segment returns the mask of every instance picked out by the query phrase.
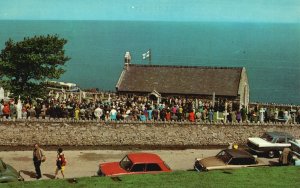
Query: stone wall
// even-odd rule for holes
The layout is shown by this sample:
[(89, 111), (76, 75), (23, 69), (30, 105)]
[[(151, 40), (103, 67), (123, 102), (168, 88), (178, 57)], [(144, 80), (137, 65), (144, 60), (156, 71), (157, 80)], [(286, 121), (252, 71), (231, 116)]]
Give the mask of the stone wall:
[(0, 146), (15, 146), (19, 145), (26, 146), (31, 146), (36, 142), (42, 145), (59, 145), (82, 146), (106, 146), (127, 145), (170, 146), (174, 145), (183, 146), (226, 145), (235, 142), (244, 145), (248, 137), (259, 136), (266, 131), (283, 131), (291, 134), (300, 139), (300, 125), (272, 124), (274, 125), (260, 124), (236, 124), (232, 125), (226, 124), (220, 124), (174, 123), (165, 123), (161, 122), (157, 123), (127, 122), (98, 122), (48, 121), (2, 121), (0, 124)]

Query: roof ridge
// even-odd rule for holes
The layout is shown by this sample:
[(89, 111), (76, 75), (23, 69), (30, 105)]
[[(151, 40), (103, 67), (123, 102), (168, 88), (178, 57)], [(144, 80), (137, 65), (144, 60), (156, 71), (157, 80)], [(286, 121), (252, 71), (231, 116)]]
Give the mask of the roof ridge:
[(196, 66), (180, 65), (155, 65), (139, 64), (130, 64), (130, 66), (137, 67), (161, 67), (178, 68), (194, 68), (211, 69), (241, 69), (245, 67), (231, 67), (215, 66)]

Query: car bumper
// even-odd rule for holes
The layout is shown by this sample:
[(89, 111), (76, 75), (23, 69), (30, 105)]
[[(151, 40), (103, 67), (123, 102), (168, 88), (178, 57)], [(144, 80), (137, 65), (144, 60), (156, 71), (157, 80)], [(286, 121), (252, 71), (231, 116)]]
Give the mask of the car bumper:
[(199, 172), (204, 171), (204, 169), (200, 162), (198, 161), (196, 161), (194, 165), (194, 169)]

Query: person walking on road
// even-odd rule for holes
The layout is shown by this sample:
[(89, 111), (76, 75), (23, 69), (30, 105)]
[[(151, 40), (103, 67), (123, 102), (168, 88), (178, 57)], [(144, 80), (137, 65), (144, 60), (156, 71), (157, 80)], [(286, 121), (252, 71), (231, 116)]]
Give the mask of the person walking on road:
[(36, 173), (36, 178), (39, 179), (42, 177), (41, 172), (40, 165), (41, 167), (41, 161), (42, 163), (45, 159), (45, 156), (42, 149), (40, 148), (38, 144), (36, 144), (34, 145), (33, 156), (33, 161)]
[(66, 164), (66, 160), (64, 155), (63, 150), (62, 148), (58, 148), (57, 155), (56, 164), (55, 179), (58, 179), (58, 172), (61, 171), (62, 176), (64, 179), (64, 172)]

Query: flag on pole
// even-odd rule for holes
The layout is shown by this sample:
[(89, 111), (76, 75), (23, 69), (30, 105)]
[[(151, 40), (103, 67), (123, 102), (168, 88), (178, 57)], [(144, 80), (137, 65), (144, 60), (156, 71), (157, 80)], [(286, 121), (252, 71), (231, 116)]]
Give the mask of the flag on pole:
[(151, 55), (151, 53), (149, 49), (147, 52), (142, 54), (143, 60), (144, 60), (148, 58), (150, 59)]

